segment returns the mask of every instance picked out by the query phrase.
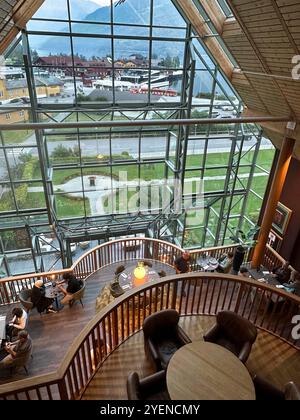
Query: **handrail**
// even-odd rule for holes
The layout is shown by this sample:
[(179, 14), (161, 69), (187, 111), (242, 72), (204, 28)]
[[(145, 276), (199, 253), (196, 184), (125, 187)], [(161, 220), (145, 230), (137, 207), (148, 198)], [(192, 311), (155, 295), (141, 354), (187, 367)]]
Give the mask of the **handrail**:
[[(159, 310), (170, 308), (176, 309), (181, 316), (194, 315), (215, 315), (221, 310), (231, 310), (250, 320), (256, 326), (284, 340), (295, 348), (300, 349), (300, 341), (292, 337), (291, 332), (293, 326), (291, 322), (293, 315), (299, 314), (300, 298), (271, 286), (237, 276), (202, 272), (166, 277), (136, 288), (118, 298), (97, 314), (85, 327), (71, 345), (61, 364), (56, 372), (3, 385), (0, 385), (0, 399), (79, 399), (96, 372), (110, 354), (120, 345), (131, 336), (141, 330), (143, 321), (148, 315)], [(186, 292), (186, 298), (183, 293), (184, 288)], [(270, 309), (270, 302), (274, 303)]]
[(216, 125), (231, 124), (239, 124), (243, 123), (248, 124), (252, 123), (257, 124), (264, 122), (280, 122), (299, 121), (292, 118), (286, 117), (262, 116), (264, 117), (239, 117), (218, 119), (212, 118), (182, 119), (156, 120), (123, 121), (122, 120), (116, 121), (110, 121), (78, 122), (59, 122), (55, 123), (51, 122), (27, 123), (5, 124), (0, 124), (0, 130), (2, 131), (8, 130), (13, 131), (17, 130), (38, 129), (76, 128), (93, 128), (129, 127), (136, 126), (140, 127), (149, 126), (164, 126), (193, 125), (199, 125), (212, 124)]
[(0, 279), (0, 305), (12, 304), (19, 301), (18, 295), (20, 290), (32, 288), (36, 280), (41, 279), (45, 281), (54, 281), (65, 273), (72, 272), (80, 279), (85, 279), (92, 273), (108, 265), (126, 260), (143, 259), (149, 258), (163, 262), (166, 264), (173, 265), (175, 256), (179, 255), (183, 251), (180, 247), (165, 241), (149, 238), (125, 238), (107, 242), (97, 246), (83, 254), (70, 268), (61, 270), (15, 276)]
[[(171, 243), (165, 241), (149, 238), (126, 238), (112, 241), (99, 245), (88, 251), (79, 258), (70, 268), (48, 272), (34, 273), (4, 278), (0, 279), (0, 305), (15, 303), (19, 301), (18, 296), (20, 290), (32, 288), (36, 280), (40, 279), (53, 281), (64, 274), (73, 271), (78, 278), (84, 279), (97, 270), (111, 264), (129, 260), (148, 258), (154, 259), (162, 262), (166, 264), (173, 265), (175, 257), (182, 253), (183, 249)], [(232, 252), (239, 244), (234, 244), (225, 246), (199, 249), (190, 251), (191, 257), (191, 271), (200, 271), (201, 269), (197, 262), (201, 255), (207, 254), (218, 259), (224, 253)], [(274, 250), (267, 244), (265, 251), (263, 265), (271, 271), (277, 266), (282, 264), (285, 260)], [(246, 256), (246, 262), (248, 257)]]

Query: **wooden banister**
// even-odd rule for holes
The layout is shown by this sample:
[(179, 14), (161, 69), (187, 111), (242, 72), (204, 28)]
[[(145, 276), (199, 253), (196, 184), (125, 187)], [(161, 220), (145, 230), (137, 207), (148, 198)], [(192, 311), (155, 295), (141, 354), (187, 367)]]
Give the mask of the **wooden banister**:
[[(73, 342), (56, 372), (7, 384), (0, 386), (0, 399), (24, 399), (24, 394), (28, 400), (30, 395), (30, 399), (79, 399), (97, 370), (115, 348), (122, 344), (126, 339), (141, 329), (143, 319), (150, 314), (160, 309), (175, 308), (182, 316), (203, 314), (210, 315), (216, 315), (221, 309), (232, 310), (247, 318), (259, 328), (267, 331), (284, 340), (291, 345), (300, 349), (300, 340), (295, 340), (290, 333), (292, 315), (299, 313), (300, 298), (275, 287), (242, 277), (222, 274), (202, 272), (166, 277), (133, 289), (115, 300), (97, 314), (85, 327)], [(283, 298), (286, 309), (277, 314), (276, 310)], [(271, 297), (274, 303), (274, 307), (271, 313), (267, 313), (268, 303)], [(183, 298), (183, 285), (184, 283), (187, 296)], [(54, 387), (56, 391), (50, 391)]]

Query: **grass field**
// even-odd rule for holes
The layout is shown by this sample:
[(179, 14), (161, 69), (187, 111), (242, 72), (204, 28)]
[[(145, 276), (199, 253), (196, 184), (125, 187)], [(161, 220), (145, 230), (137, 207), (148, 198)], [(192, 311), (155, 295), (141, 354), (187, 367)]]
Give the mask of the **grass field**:
[[(82, 216), (84, 211), (83, 201), (80, 197), (75, 198), (57, 194), (56, 198), (58, 218), (77, 216)], [(212, 153), (207, 155), (206, 163), (206, 167), (210, 166), (212, 168), (204, 170), (204, 177), (225, 177), (227, 173), (227, 169), (220, 169), (216, 166), (228, 165), (229, 153)], [(160, 180), (164, 178), (164, 171), (165, 167), (164, 163), (157, 163), (155, 164), (141, 164), (140, 179), (147, 181)], [(81, 172), (80, 168), (71, 168), (67, 169), (54, 169), (53, 176), (53, 183), (55, 187), (62, 184), (73, 178), (81, 176)], [(202, 164), (203, 159), (203, 155), (190, 155), (187, 160), (187, 167), (193, 170), (186, 172), (186, 179), (194, 178), (196, 179), (200, 178), (201, 171), (196, 167)], [(113, 167), (112, 174), (118, 180), (120, 171), (126, 171), (128, 182), (138, 178), (138, 169), (137, 165), (123, 165)], [(247, 214), (254, 222), (259, 213), (262, 201), (251, 193), (247, 210)], [(262, 150), (259, 154), (257, 164), (263, 168), (268, 169), (271, 167), (274, 154), (274, 150)], [(254, 177), (252, 184), (252, 189), (257, 193), (263, 197), (265, 190), (268, 179), (268, 174)], [(45, 206), (43, 193), (28, 193), (26, 208), (35, 208)], [(204, 182), (204, 192), (224, 191), (224, 187), (225, 179), (211, 179)], [(83, 175), (101, 175), (110, 176), (110, 167), (97, 167), (91, 168), (83, 168)], [(253, 157), (252, 151), (245, 155), (242, 161), (245, 166), (239, 168), (239, 175), (249, 174), (250, 167)], [(125, 203), (119, 201), (119, 193), (114, 196), (116, 208), (126, 209)], [(249, 177), (241, 178), (242, 185), (238, 182), (235, 188), (246, 188)], [(108, 198), (105, 198), (103, 203), (109, 214), (110, 208)], [(263, 174), (262, 169), (256, 167), (256, 174)], [(90, 214), (90, 207), (87, 199), (86, 204), (87, 213)], [(38, 177), (38, 169), (36, 167), (33, 179)], [(128, 190), (128, 200), (135, 193)], [(193, 182), (192, 191), (196, 192), (196, 183)]]

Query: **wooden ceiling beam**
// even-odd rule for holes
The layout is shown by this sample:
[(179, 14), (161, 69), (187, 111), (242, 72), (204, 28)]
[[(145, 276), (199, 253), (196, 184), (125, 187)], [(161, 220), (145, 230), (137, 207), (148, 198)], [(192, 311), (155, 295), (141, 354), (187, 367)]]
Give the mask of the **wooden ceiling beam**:
[(3, 54), (16, 37), (20, 31), (25, 27), (27, 23), (36, 12), (42, 4), (43, 4), (44, 0), (21, 0), (16, 3), (11, 9), (11, 11), (7, 11), (7, 16), (2, 18), (3, 24), (1, 30), (2, 33), (9, 26), (14, 25), (9, 28), (7, 32), (0, 42), (0, 54)]
[(211, 21), (215, 27), (219, 35), (221, 35), (223, 31), (223, 26), (226, 19), (226, 17), (222, 11), (217, 3), (217, 2), (209, 0), (202, 0), (201, 3), (202, 6), (209, 17)]
[(199, 12), (192, 0), (176, 0), (177, 4), (192, 25), (197, 34), (202, 38), (204, 43), (210, 51), (215, 60), (227, 77), (229, 79), (231, 79), (234, 68), (232, 63), (226, 54), (221, 47), (218, 41), (214, 37), (210, 37), (212, 34), (204, 19)]

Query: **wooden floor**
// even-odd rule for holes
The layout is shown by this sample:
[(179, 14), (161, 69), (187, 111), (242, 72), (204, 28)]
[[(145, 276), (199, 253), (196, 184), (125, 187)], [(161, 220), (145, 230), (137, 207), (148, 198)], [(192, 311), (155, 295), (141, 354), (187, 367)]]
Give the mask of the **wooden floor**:
[[(130, 371), (137, 371), (142, 378), (154, 372), (149, 362), (145, 356), (143, 336), (141, 331), (129, 339), (122, 345), (108, 358), (92, 380), (85, 393), (82, 399), (89, 400), (121, 400), (127, 399), (126, 386), (126, 379)], [(300, 388), (300, 351), (298, 351), (279, 339), (266, 332), (259, 331), (257, 339), (252, 349), (251, 354), (247, 362), (247, 366), (252, 376), (258, 373), (275, 385), (281, 387), (287, 382), (293, 380)], [(201, 340), (203, 335), (215, 322), (215, 318), (208, 316), (187, 316), (180, 319), (180, 324), (192, 340)]]
[[(28, 330), (33, 342), (33, 358), (29, 364), (29, 377), (43, 374), (55, 371), (59, 367), (60, 363), (73, 341), (90, 319), (94, 318), (95, 312), (95, 302), (97, 296), (104, 286), (112, 280), (116, 267), (121, 263), (117, 263), (99, 270), (88, 278), (85, 293), (83, 300), (84, 308), (78, 302), (71, 308), (67, 306), (57, 313), (44, 314), (40, 316), (35, 309), (29, 314), (29, 321)], [(5, 372), (0, 372), (0, 384), (23, 379), (28, 377), (22, 369), (12, 377), (8, 378)], [(175, 272), (172, 268), (161, 263), (153, 262), (153, 268), (157, 271), (163, 270), (170, 275)], [(0, 306), (0, 314), (7, 314), (7, 320), (11, 319), (10, 314), (14, 306)], [(137, 262), (131, 261), (125, 262), (126, 268), (134, 267)]]

